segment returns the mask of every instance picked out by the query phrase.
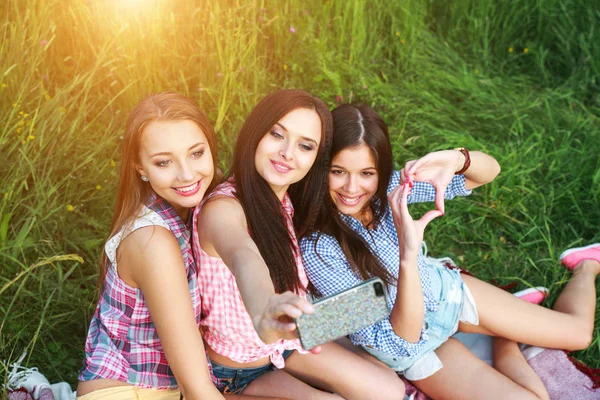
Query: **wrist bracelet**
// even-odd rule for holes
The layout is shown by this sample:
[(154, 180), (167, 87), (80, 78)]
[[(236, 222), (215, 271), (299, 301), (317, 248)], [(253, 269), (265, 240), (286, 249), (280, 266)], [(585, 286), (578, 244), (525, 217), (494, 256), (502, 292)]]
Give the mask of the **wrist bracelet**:
[(455, 175), (459, 175), (464, 173), (470, 166), (471, 162), (470, 155), (468, 149), (464, 147), (460, 147), (460, 148), (453, 149), (459, 151), (465, 156), (465, 161), (463, 166), (459, 171), (455, 172)]

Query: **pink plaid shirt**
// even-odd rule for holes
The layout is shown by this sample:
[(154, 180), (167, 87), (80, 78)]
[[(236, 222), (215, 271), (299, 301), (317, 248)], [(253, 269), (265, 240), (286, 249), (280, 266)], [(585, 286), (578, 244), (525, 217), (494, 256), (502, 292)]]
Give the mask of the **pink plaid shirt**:
[[(285, 363), (282, 353), (286, 350), (297, 350), (303, 353), (307, 353), (302, 349), (298, 339), (290, 340), (281, 339), (271, 344), (265, 344), (259, 337), (254, 328), (251, 318), (246, 309), (238, 289), (235, 278), (229, 269), (220, 258), (211, 256), (204, 252), (199, 244), (198, 234), (197, 217), (202, 205), (195, 208), (192, 245), (199, 272), (198, 282), (202, 299), (201, 308), (201, 323), (204, 340), (214, 351), (238, 363), (247, 363), (269, 356), (272, 363), (278, 368), (283, 368)], [(302, 264), (302, 260), (292, 221), (293, 207), (287, 193), (282, 202), (284, 216), (293, 245), (301, 281), (304, 287), (309, 283)], [(234, 198), (235, 184), (230, 180), (220, 185), (209, 195), (207, 199), (220, 195)], [(306, 293), (302, 292), (300, 296), (306, 299)]]
[(103, 378), (117, 380), (145, 388), (164, 389), (175, 389), (178, 385), (166, 358), (144, 297), (140, 289), (129, 286), (120, 279), (117, 270), (117, 249), (122, 240), (134, 230), (148, 226), (160, 226), (171, 231), (178, 241), (185, 266), (189, 290), (197, 324), (200, 322), (200, 296), (197, 280), (197, 268), (193, 258), (190, 242), (190, 224), (184, 223), (171, 206), (164, 199), (153, 195), (130, 228), (122, 230), (108, 240), (104, 248), (108, 257), (106, 274), (100, 299), (90, 324), (85, 347), (85, 359), (79, 377), (80, 382)]

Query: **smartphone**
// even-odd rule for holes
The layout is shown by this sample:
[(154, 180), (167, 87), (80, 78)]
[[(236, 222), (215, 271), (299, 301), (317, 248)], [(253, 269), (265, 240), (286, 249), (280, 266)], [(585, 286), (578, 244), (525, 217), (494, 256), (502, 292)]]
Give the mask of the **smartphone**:
[(325, 297), (313, 303), (315, 311), (311, 314), (304, 314), (295, 320), (298, 336), (302, 346), (305, 350), (309, 350), (317, 346), (350, 334), (380, 321), (389, 315), (383, 281), (379, 278), (372, 278), (339, 293)]

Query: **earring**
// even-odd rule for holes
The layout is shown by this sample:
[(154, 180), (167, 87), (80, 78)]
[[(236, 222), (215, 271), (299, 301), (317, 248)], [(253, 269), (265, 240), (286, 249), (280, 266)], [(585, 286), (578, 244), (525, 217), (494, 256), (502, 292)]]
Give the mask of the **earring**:
[(149, 180), (147, 176), (143, 175), (141, 175), (141, 180), (145, 182), (148, 182)]

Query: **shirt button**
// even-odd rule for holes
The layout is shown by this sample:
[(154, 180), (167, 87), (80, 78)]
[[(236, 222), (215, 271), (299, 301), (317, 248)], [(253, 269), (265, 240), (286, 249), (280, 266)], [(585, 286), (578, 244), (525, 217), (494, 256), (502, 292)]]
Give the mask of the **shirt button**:
[(425, 322), (424, 326), (426, 331), (427, 330), (428, 330), (429, 327), (428, 322)]

